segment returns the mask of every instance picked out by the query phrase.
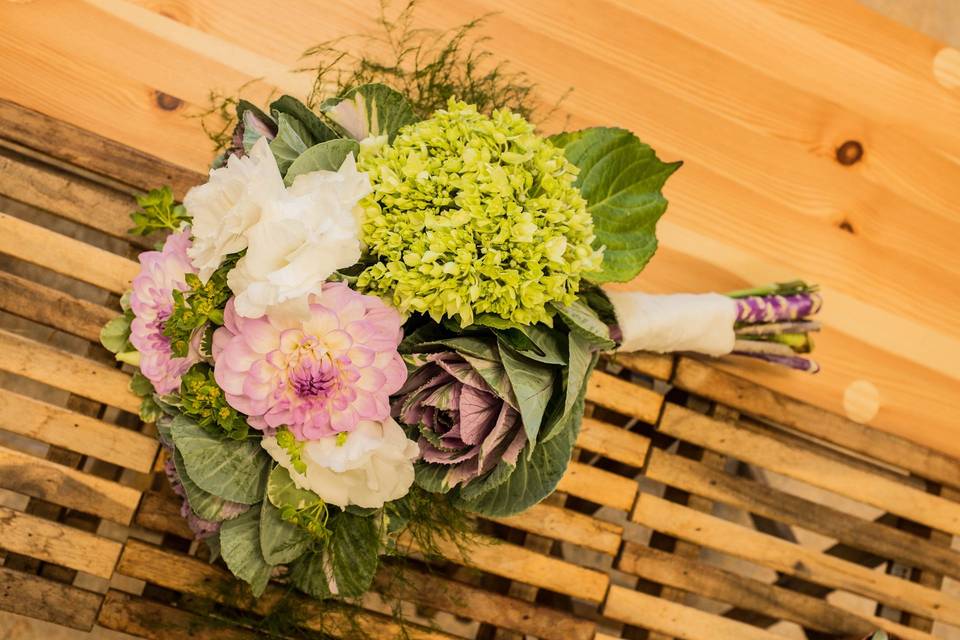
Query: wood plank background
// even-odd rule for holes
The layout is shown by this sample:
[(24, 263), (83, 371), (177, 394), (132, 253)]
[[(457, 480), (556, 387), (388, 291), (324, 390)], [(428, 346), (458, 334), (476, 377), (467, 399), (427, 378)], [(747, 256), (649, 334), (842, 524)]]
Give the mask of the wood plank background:
[[(493, 10), (484, 30), (492, 50), (538, 81), (538, 98), (549, 103), (574, 88), (546, 129), (611, 124), (629, 127), (667, 159), (687, 162), (666, 189), (672, 204), (659, 229), (662, 249), (633, 287), (657, 292), (724, 290), (775, 279), (800, 277), (822, 283), (827, 298), (818, 355), (825, 371), (814, 378), (732, 360), (728, 367), (778, 390), (955, 455), (960, 455), (960, 337), (960, 240), (960, 52), (895, 23), (850, 0), (524, 0), (424, 0), (420, 16), (424, 26), (449, 27)], [(193, 114), (205, 105), (211, 88), (234, 94), (244, 84), (247, 98), (264, 100), (274, 89), (304, 96), (312, 78), (295, 72), (305, 48), (331, 37), (370, 30), (377, 0), (263, 3), (250, 0), (48, 0), (0, 3), (0, 96), (195, 170), (204, 170), (211, 150)], [(853, 165), (840, 162), (843, 145), (864, 150)]]

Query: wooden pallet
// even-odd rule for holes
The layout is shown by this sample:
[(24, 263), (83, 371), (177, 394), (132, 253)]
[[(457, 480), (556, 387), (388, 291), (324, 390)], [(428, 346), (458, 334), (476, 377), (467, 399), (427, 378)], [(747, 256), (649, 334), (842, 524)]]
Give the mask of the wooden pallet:
[(627, 354), (605, 361), (590, 380), (587, 414), (574, 459), (555, 496), (523, 514), (480, 524), (491, 544), (479, 544), (465, 560), (455, 549), (444, 549), (448, 561), (429, 567), (415, 561), (407, 581), (396, 583), (385, 569), (359, 611), (331, 610), (275, 584), (257, 601), (219, 563), (209, 564), (204, 547), (191, 542), (176, 499), (160, 476), (152, 427), (136, 420), (137, 399), (127, 390), (129, 377), (96, 342), (98, 333), (137, 270), (134, 255), (153, 241), (126, 237), (133, 192), (168, 182), (181, 193), (204, 177), (7, 102), (0, 102), (0, 485), (5, 490), (0, 515), (0, 609), (84, 630), (100, 626), (148, 638), (255, 638), (262, 620), (280, 607), (296, 606), (300, 625), (348, 638), (357, 626), (378, 638), (397, 637), (399, 630), (379, 592), (401, 599), (412, 638), (518, 638), (524, 635), (558, 640), (602, 638), (775, 639), (788, 626), (810, 637), (862, 637), (879, 627), (908, 640), (946, 637), (947, 625), (960, 626), (960, 597), (940, 588), (946, 578), (960, 579), (960, 554), (949, 547), (960, 530), (960, 461), (776, 393), (696, 359)]

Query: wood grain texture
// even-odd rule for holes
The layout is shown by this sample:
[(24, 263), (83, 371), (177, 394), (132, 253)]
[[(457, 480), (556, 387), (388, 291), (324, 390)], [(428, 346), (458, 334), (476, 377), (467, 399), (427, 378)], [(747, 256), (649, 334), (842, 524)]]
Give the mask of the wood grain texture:
[(660, 430), (668, 434), (739, 459), (854, 499), (938, 529), (960, 535), (960, 504), (927, 493), (881, 475), (862, 470), (852, 465), (845, 465), (829, 457), (797, 448), (772, 436), (750, 431), (709, 418), (675, 405), (668, 405), (660, 425)]
[(0, 609), (21, 615), (39, 618), (63, 626), (88, 632), (94, 625), (102, 597), (98, 594), (71, 586), (58, 583), (33, 575), (0, 567)]
[(93, 535), (87, 532), (0, 506), (0, 536), (4, 549), (106, 579), (111, 577), (121, 549), (120, 543)]
[(120, 294), (129, 289), (133, 278), (139, 271), (138, 263), (109, 252), (0, 212), (0, 252), (75, 279), (92, 284), (111, 292)]
[(713, 640), (717, 638), (725, 638), (743, 640), (781, 640), (782, 636), (762, 629), (731, 620), (696, 609), (617, 586), (612, 586), (604, 608), (604, 613), (607, 617), (684, 640)]
[[(486, 28), (492, 50), (538, 81), (538, 98), (549, 103), (571, 87), (576, 89), (547, 127), (612, 124), (630, 127), (667, 158), (687, 161), (666, 189), (672, 205), (660, 228), (661, 251), (635, 286), (652, 291), (724, 289), (797, 276), (822, 282), (827, 297), (819, 355), (825, 371), (814, 379), (753, 363), (730, 362), (730, 369), (842, 414), (845, 392), (854, 382), (867, 381), (877, 387), (879, 411), (870, 423), (933, 447), (960, 455), (960, 427), (947, 417), (960, 410), (960, 342), (952, 330), (960, 319), (960, 269), (953, 243), (960, 225), (952, 211), (960, 191), (960, 137), (954, 124), (960, 116), (960, 96), (949, 86), (951, 50), (847, 0), (829, 3), (768, 0), (633, 3), (626, 0), (530, 1), (472, 0), (455, 3), (427, 0), (419, 17), (424, 26), (449, 26), (495, 10)], [(330, 38), (369, 29), (376, 1), (362, 0), (347, 6), (318, 6), (301, 0), (271, 14), (267, 29), (255, 2), (165, 0), (61, 2), (3, 4), (0, 13), (5, 28), (0, 45), (6, 63), (0, 73), (0, 95), (162, 158), (168, 170), (134, 158), (125, 174), (155, 175), (183, 189), (205, 171), (209, 148), (196, 122), (181, 116), (204, 103), (211, 88), (233, 93), (248, 80), (247, 96), (262, 101), (273, 88), (303, 94), (310, 78), (289, 72), (307, 47)], [(31, 120), (18, 132), (2, 132), (34, 147), (52, 146), (49, 125)], [(850, 139), (863, 145), (863, 158), (849, 167), (836, 161), (836, 148)], [(173, 111), (160, 108), (157, 91), (173, 97)], [(86, 149), (75, 154), (79, 162), (98, 154)]]
[(130, 376), (123, 372), (71, 353), (61, 351), (48, 345), (22, 337), (4, 330), (0, 330), (0, 369), (69, 391), (83, 397), (98, 401), (136, 414), (139, 410), (140, 401), (129, 389)]
[(861, 566), (682, 506), (645, 493), (638, 500), (632, 519), (636, 522), (671, 535), (816, 583), (862, 595), (897, 608), (955, 624), (960, 620), (960, 598), (889, 575), (876, 572)]
[(140, 492), (132, 488), (40, 458), (25, 454), (0, 446), (0, 487), (94, 515), (123, 524), (129, 523), (140, 501)]
[(0, 388), (0, 428), (143, 473), (150, 472), (159, 445), (155, 438), (97, 420), (88, 416)]
[(649, 478), (677, 488), (793, 526), (799, 526), (819, 533), (854, 548), (864, 549), (880, 556), (899, 560), (907, 565), (919, 567), (960, 578), (960, 553), (896, 529), (865, 520), (833, 508), (777, 490), (767, 485), (714, 470), (697, 462), (656, 450), (651, 457), (646, 473)]

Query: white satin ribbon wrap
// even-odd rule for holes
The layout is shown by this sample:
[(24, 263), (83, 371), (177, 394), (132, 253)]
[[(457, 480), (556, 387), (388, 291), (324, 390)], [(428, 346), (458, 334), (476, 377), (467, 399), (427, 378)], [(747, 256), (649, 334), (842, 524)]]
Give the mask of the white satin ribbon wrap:
[(713, 356), (725, 355), (733, 351), (735, 340), (734, 326), (737, 313), (736, 303), (733, 299), (716, 293), (655, 295), (638, 292), (621, 292), (605, 291), (613, 305), (623, 336), (620, 351), (648, 351), (662, 353), (682, 351), (695, 352)]

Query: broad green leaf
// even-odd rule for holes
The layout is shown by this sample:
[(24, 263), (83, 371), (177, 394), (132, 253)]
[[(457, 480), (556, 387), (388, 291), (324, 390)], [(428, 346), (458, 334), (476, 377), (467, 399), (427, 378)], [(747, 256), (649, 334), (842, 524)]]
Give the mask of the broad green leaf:
[(269, 580), (272, 568), (266, 561), (262, 553), (260, 543), (260, 508), (252, 508), (237, 518), (223, 523), (220, 532), (221, 554), (232, 573), (249, 584), (255, 597), (259, 597), (265, 589)]
[(553, 393), (555, 377), (554, 368), (521, 356), (504, 344), (500, 342), (500, 351), (501, 361), (511, 384), (531, 448), (536, 442), (544, 413)]
[(331, 522), (332, 533), (329, 548), (332, 558), (333, 571), (339, 596), (349, 598), (362, 596), (370, 587), (379, 562), (380, 538), (380, 518), (355, 515), (344, 511)]
[(326, 116), (352, 137), (359, 140), (372, 136), (386, 135), (391, 143), (401, 127), (418, 121), (411, 106), (402, 94), (384, 84), (372, 83), (353, 88), (340, 96), (324, 102), (322, 109)]
[(604, 350), (613, 348), (615, 344), (610, 338), (609, 328), (600, 318), (595, 311), (581, 300), (577, 299), (570, 305), (553, 305), (556, 310), (570, 330), (586, 340), (597, 349)]
[(290, 567), (289, 581), (296, 587), (305, 593), (319, 599), (332, 598), (337, 592), (330, 555), (327, 550), (315, 552), (310, 552), (297, 559)]
[(221, 521), (225, 519), (223, 513), (225, 507), (229, 506), (229, 502), (202, 489), (193, 482), (186, 471), (182, 456), (175, 448), (173, 458), (174, 464), (184, 489), (189, 506), (201, 518), (212, 521)]
[(549, 364), (562, 365), (566, 364), (566, 359), (561, 345), (565, 339), (564, 333), (541, 324), (535, 324), (495, 332), (498, 337), (526, 357)]
[(133, 318), (132, 313), (126, 313), (113, 319), (108, 322), (102, 327), (99, 338), (102, 345), (109, 351), (115, 354), (126, 350), (130, 333), (130, 326)]
[(474, 500), (464, 500), (463, 505), (467, 510), (489, 517), (499, 517), (513, 515), (527, 509), (540, 501), (553, 492), (567, 468), (578, 433), (582, 411), (578, 414), (571, 414), (569, 426), (548, 441), (539, 443), (529, 456), (521, 455), (516, 468), (503, 483), (484, 493)]
[(460, 356), (476, 371), (498, 396), (513, 408), (519, 410), (520, 406), (506, 369), (502, 362), (477, 358), (461, 353)]
[(289, 506), (299, 509), (318, 503), (322, 499), (316, 494), (308, 490), (298, 488), (293, 481), (288, 471), (284, 467), (277, 465), (271, 471), (268, 478), (266, 492), (269, 502), (278, 508)]
[(288, 186), (292, 184), (297, 176), (317, 171), (338, 171), (347, 155), (359, 153), (359, 145), (354, 140), (337, 139), (320, 143), (309, 148), (293, 161), (287, 170), (284, 181)]
[(681, 166), (681, 162), (665, 163), (658, 159), (653, 149), (643, 143), (632, 133), (622, 129), (597, 127), (550, 137), (553, 144), (564, 149), (567, 159), (580, 169), (576, 184), (586, 200), (594, 221), (595, 247), (605, 247), (601, 272), (589, 274), (591, 280), (597, 282), (627, 282), (639, 274), (656, 251), (655, 225), (667, 208), (667, 201), (660, 192), (668, 177)]
[(133, 375), (129, 384), (130, 391), (141, 398), (153, 395), (155, 391), (152, 384), (141, 372), (137, 371)]
[(546, 425), (542, 431), (541, 443), (546, 442), (570, 428), (578, 428), (583, 416), (585, 402), (584, 401), (590, 374), (594, 369), (599, 358), (599, 354), (594, 350), (590, 355), (578, 387), (573, 379), (575, 373), (567, 371), (568, 378), (565, 386), (563, 403), (558, 402), (552, 405), (549, 417), (546, 421)]
[(314, 112), (306, 105), (299, 100), (289, 95), (285, 95), (271, 103), (270, 108), (271, 112), (279, 123), (282, 114), (297, 121), (307, 133), (308, 137), (302, 138), (307, 142), (307, 146), (341, 137), (331, 128)]
[(228, 438), (218, 438), (205, 431), (191, 419), (181, 415), (174, 418), (170, 426), (171, 435), (177, 448), (182, 454), (187, 474), (203, 490), (231, 501), (246, 504), (253, 504), (260, 501), (264, 494), (264, 489), (270, 469), (270, 456), (260, 447), (259, 439), (236, 440)]
[(568, 335), (568, 343), (569, 363), (567, 371), (564, 407), (564, 414), (569, 413), (575, 403), (577, 398), (584, 390), (584, 386), (596, 360), (590, 342), (582, 337), (577, 333), (571, 331)]
[(208, 562), (212, 565), (221, 555), (220, 533), (218, 532), (202, 540), (207, 546), (210, 552), (210, 556)]
[(474, 501), (489, 492), (505, 483), (516, 469), (516, 465), (512, 465), (502, 459), (495, 468), (482, 477), (471, 481), (461, 487), (459, 495), (461, 500), (467, 502)]
[(139, 409), (139, 416), (142, 422), (147, 423), (156, 422), (164, 413), (163, 409), (156, 401), (153, 396), (146, 396), (141, 401)]
[(273, 505), (269, 500), (264, 500), (261, 504), (261, 509), (259, 525), (261, 552), (266, 562), (271, 565), (288, 564), (300, 557), (310, 548), (313, 538), (308, 532), (294, 524), (282, 519), (280, 510)]
[(431, 493), (446, 493), (450, 491), (451, 487), (445, 483), (448, 470), (448, 465), (433, 464), (420, 462), (415, 465), (415, 483), (423, 489)]
[(312, 139), (306, 129), (299, 121), (282, 112), (279, 116), (279, 124), (277, 136), (269, 144), (281, 174), (285, 174), (292, 163), (311, 146)]
[(498, 355), (497, 350), (495, 345), (492, 341), (470, 336), (459, 337), (425, 342), (421, 343), (420, 348), (427, 349), (441, 347), (445, 347), (466, 355), (487, 360), (498, 360)]

